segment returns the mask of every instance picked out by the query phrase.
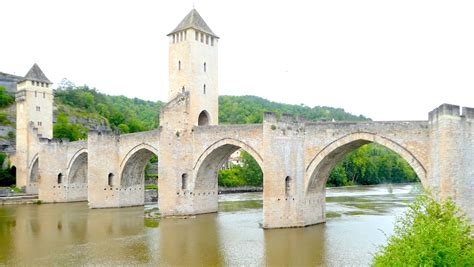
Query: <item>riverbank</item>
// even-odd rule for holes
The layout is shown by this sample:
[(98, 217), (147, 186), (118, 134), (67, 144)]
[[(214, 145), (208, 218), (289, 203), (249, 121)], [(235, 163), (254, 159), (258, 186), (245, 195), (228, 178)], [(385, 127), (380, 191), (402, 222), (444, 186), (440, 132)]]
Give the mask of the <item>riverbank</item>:
[(34, 204), (38, 203), (38, 195), (35, 195), (20, 193), (16, 194), (0, 197), (0, 205), (10, 205), (29, 204)]

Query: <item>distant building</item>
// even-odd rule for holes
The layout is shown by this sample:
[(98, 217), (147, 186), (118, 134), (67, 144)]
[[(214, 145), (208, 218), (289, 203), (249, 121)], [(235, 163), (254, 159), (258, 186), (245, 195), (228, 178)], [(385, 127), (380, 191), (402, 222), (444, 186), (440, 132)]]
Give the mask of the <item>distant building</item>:
[(14, 75), (1, 72), (0, 73), (0, 86), (4, 86), (9, 93), (14, 93), (16, 92), (17, 84), (20, 81), (24, 79), (24, 77)]

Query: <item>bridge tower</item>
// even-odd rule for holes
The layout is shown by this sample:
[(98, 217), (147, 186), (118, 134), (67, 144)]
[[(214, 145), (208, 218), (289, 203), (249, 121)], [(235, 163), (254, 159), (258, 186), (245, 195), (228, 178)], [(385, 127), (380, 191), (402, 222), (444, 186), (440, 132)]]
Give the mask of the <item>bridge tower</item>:
[(189, 111), (189, 117), (188, 122), (192, 125), (218, 125), (218, 72), (217, 47), (219, 38), (210, 28), (194, 8), (187, 15), (172, 32), (168, 34), (169, 38), (169, 101), (175, 99), (178, 95), (188, 92), (190, 96)]
[(33, 193), (37, 193), (38, 171), (38, 160), (35, 158), (40, 151), (39, 137), (52, 139), (53, 135), (53, 92), (51, 87), (52, 83), (44, 74), (37, 64), (34, 64), (21, 82), (17, 83), (16, 102), (17, 115), (16, 130), (16, 152), (12, 160), (17, 169), (17, 186), (21, 188), (25, 188), (27, 192)]

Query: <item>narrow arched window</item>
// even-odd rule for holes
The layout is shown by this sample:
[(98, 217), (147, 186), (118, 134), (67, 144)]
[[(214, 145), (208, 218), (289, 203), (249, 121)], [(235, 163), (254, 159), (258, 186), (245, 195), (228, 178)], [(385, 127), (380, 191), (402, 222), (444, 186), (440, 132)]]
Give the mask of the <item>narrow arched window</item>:
[(57, 177), (57, 183), (60, 184), (62, 183), (63, 174), (61, 173), (59, 173)]
[(178, 61), (178, 70), (181, 70), (181, 61)]
[(187, 187), (187, 181), (188, 177), (187, 173), (183, 173), (185, 174), (182, 174), (181, 181), (181, 186), (182, 190), (185, 190)]
[(203, 65), (204, 72), (208, 71), (207, 70), (207, 65), (205, 61)]
[(285, 196), (289, 196), (291, 192), (291, 180), (290, 176), (287, 176), (285, 179)]
[(113, 186), (113, 180), (114, 176), (113, 173), (109, 173), (108, 176), (108, 186)]
[(204, 83), (203, 88), (203, 94), (206, 94), (206, 86)]
[(205, 111), (203, 111), (199, 114), (198, 121), (198, 126), (204, 126), (209, 125), (209, 120), (210, 122), (209, 116), (207, 112), (207, 111), (203, 110)]

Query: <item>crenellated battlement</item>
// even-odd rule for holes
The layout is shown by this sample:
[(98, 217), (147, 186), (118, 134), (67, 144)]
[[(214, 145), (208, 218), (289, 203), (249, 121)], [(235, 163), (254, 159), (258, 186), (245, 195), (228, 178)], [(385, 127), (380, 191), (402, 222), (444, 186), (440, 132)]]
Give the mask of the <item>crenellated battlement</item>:
[(263, 119), (264, 123), (284, 123), (288, 124), (295, 123), (305, 123), (306, 121), (304, 118), (290, 114), (284, 113), (280, 116), (273, 112), (265, 112), (263, 116)]
[(474, 108), (464, 107), (462, 109), (462, 113), (460, 106), (456, 105), (446, 104), (442, 104), (437, 108), (430, 112), (429, 113), (429, 121), (432, 122), (436, 121), (442, 117), (446, 116), (457, 117), (467, 119), (474, 119)]

